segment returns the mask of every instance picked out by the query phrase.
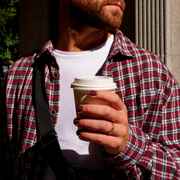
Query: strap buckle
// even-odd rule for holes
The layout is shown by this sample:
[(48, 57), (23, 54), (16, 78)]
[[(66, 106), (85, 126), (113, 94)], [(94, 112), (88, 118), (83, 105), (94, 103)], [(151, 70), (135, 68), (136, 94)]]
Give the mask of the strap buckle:
[(41, 143), (43, 147), (45, 147), (50, 144), (56, 140), (57, 140), (58, 136), (55, 130), (52, 130), (50, 131), (39, 138), (39, 140)]

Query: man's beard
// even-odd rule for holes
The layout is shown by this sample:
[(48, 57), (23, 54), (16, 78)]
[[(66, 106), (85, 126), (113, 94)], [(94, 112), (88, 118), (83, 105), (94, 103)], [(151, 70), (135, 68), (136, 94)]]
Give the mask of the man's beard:
[[(94, 0), (71, 0), (70, 11), (72, 17), (78, 21), (82, 23), (90, 26), (95, 28), (105, 30), (112, 33), (118, 28), (119, 28), (122, 22), (123, 14), (125, 8), (125, 4), (124, 0), (104, 0), (104, 2), (100, 5), (99, 6), (98, 1), (99, 0), (96, 0), (97, 2), (93, 2)], [(103, 11), (103, 7), (108, 4), (113, 3), (119, 3), (117, 2), (121, 2), (122, 6), (122, 10), (121, 11), (117, 10), (113, 10), (110, 15), (104, 12)]]

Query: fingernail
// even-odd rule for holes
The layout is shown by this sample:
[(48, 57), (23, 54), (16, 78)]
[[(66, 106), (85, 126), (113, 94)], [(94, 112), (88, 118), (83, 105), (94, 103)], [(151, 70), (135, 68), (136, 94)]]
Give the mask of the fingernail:
[(74, 119), (74, 123), (75, 125), (79, 124), (80, 119), (76, 118)]
[(83, 106), (78, 106), (76, 110), (78, 111), (76, 112), (81, 112), (83, 110)]
[(98, 94), (98, 92), (93, 90), (91, 90), (90, 93), (91, 96), (97, 96)]
[(78, 130), (76, 133), (79, 137), (81, 135), (81, 131)]

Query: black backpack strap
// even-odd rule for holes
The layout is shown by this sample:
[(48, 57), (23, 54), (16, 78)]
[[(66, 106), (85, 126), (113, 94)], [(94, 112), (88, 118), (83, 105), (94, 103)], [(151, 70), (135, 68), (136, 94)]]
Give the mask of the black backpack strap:
[(49, 113), (49, 109), (48, 102), (46, 97), (45, 88), (45, 79), (44, 77), (45, 63), (48, 57), (43, 55), (43, 57), (39, 58), (36, 59), (34, 64), (33, 81), (34, 101), (33, 99), (35, 110), (35, 112), (37, 124), (39, 131), (40, 136), (39, 137), (40, 142), (41, 142), (44, 149), (44, 156), (46, 157), (51, 168), (58, 178), (58, 176), (64, 177), (62, 178), (64, 179), (68, 179), (69, 175), (70, 167), (67, 161), (63, 155), (57, 138), (57, 134), (54, 128), (54, 125), (52, 121), (51, 117)]
[(76, 180), (74, 179), (81, 180), (90, 180), (109, 179), (108, 176), (105, 171), (101, 172), (100, 173), (89, 170), (82, 168), (76, 167), (69, 165), (67, 161), (63, 155), (57, 138), (57, 134), (54, 128), (54, 125), (50, 116), (48, 102), (45, 91), (45, 79), (44, 75), (45, 69), (45, 64), (49, 64), (48, 63), (52, 57), (45, 52), (41, 57), (42, 58), (36, 58), (34, 65), (33, 80), (33, 102), (35, 110), (37, 125), (39, 132), (39, 140), (41, 143), (44, 149), (44, 155), (48, 161), (50, 167), (55, 174), (57, 178), (57, 180)]

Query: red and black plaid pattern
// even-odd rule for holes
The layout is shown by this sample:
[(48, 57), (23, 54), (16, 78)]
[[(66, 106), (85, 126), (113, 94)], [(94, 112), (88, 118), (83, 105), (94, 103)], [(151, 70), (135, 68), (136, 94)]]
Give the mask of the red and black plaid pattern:
[[(128, 179), (180, 179), (180, 107), (180, 91), (177, 82), (167, 68), (156, 55), (145, 50), (131, 42), (118, 30), (115, 32), (115, 39), (108, 58), (105, 62), (100, 72), (104, 76), (112, 76), (117, 85), (116, 92), (127, 106), (130, 128), (130, 136), (125, 150), (113, 158), (104, 152), (104, 159), (111, 173), (112, 180), (119, 179), (121, 173), (125, 173)], [(8, 167), (12, 173), (9, 173), (11, 179), (41, 179), (43, 173), (45, 168), (46, 162), (42, 155), (43, 151), (37, 137), (38, 135), (32, 98), (33, 74), (33, 66), (35, 59), (44, 56), (48, 61), (45, 70), (45, 87), (47, 98), (49, 102), (49, 110), (55, 110), (57, 113), (52, 118), (56, 125), (58, 113), (60, 96), (60, 77), (53, 78), (53, 73), (60, 71), (52, 52), (53, 48), (52, 42), (48, 41), (44, 46), (39, 53), (36, 53), (31, 56), (25, 57), (17, 61), (8, 72), (5, 82), (4, 101), (4, 110), (0, 113), (5, 115), (0, 119), (1, 135), (1, 152), (0, 167)]]

